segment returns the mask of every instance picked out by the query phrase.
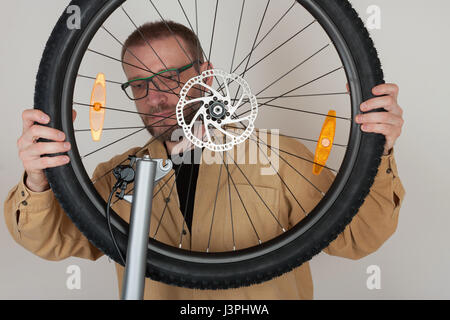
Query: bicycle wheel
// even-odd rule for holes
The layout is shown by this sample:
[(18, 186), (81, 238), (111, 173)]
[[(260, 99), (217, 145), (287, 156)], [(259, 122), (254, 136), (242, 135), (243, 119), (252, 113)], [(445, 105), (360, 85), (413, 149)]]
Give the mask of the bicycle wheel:
[[(195, 249), (182, 247), (183, 227), (179, 231), (180, 243), (169, 243), (154, 237), (149, 237), (147, 276), (154, 280), (185, 287), (207, 289), (238, 287), (262, 282), (289, 271), (307, 261), (323, 249), (342, 232), (363, 203), (376, 175), (385, 141), (384, 136), (362, 132), (353, 119), (360, 113), (359, 103), (373, 97), (370, 89), (383, 82), (383, 74), (375, 48), (362, 22), (348, 1), (313, 0), (259, 1), (128, 1), (122, 0), (98, 1), (78, 0), (70, 3), (80, 8), (81, 28), (68, 30), (66, 12), (61, 16), (46, 46), (37, 76), (35, 106), (51, 116), (50, 126), (64, 131), (73, 148), (68, 153), (72, 161), (66, 166), (45, 170), (51, 187), (63, 208), (75, 224), (92, 243), (117, 262), (122, 264), (108, 231), (105, 196), (100, 195), (95, 186), (102, 178), (112, 182), (112, 171), (106, 172), (93, 181), (90, 176), (95, 165), (119, 153), (143, 151), (151, 142), (149, 127), (163, 127), (158, 132), (181, 127), (186, 138), (197, 147), (214, 151), (221, 160), (215, 165), (217, 175), (197, 184), (196, 193), (210, 204), (208, 221), (202, 228), (206, 241)], [(122, 49), (123, 39), (142, 23), (155, 20), (180, 22), (200, 38), (201, 55), (215, 67), (180, 83), (179, 91), (167, 90), (176, 95), (179, 102), (168, 117), (142, 125), (142, 117), (151, 117), (155, 114), (138, 112), (132, 107), (116, 107), (131, 103), (120, 87), (129, 80), (122, 73), (122, 65), (127, 65), (153, 76), (158, 74), (143, 63), (138, 66), (124, 61), (117, 51)], [(269, 158), (266, 167), (274, 172), (266, 177), (251, 175), (252, 164), (239, 165), (228, 153), (255, 140), (278, 158), (282, 174), (278, 174)], [(108, 97), (106, 106), (100, 108), (113, 115), (117, 112), (121, 117), (106, 116), (101, 142), (93, 142), (89, 135), (89, 111), (96, 106), (88, 102), (96, 73), (105, 73)], [(127, 252), (128, 223), (112, 210), (112, 228), (121, 252)], [(192, 131), (191, 120), (198, 120), (207, 134), (206, 140), (196, 139)], [(289, 211), (293, 216), (291, 222), (282, 217), (280, 207), (288, 197), (291, 201)], [(155, 192), (163, 188), (173, 188), (176, 179), (173, 174), (155, 186)], [(194, 86), (201, 86), (203, 93), (200, 107), (191, 100)], [(303, 206), (304, 197), (297, 190), (306, 190), (306, 197), (319, 196), (312, 206)], [(322, 174), (333, 178), (327, 186), (318, 186), (314, 182)], [(214, 239), (226, 237), (231, 242), (224, 247), (214, 249)], [(325, 163), (313, 154), (331, 147)], [(270, 128), (270, 142), (260, 137), (261, 128)], [(297, 149), (284, 150), (285, 141), (294, 142)], [(227, 225), (216, 226), (221, 216), (229, 217)], [(72, 123), (72, 109), (78, 109), (77, 123)], [(309, 150), (311, 157), (299, 156), (300, 150)], [(269, 226), (268, 217), (258, 222), (262, 214), (274, 218)], [(186, 113), (194, 106), (195, 119)], [(239, 230), (237, 220), (248, 225)], [(281, 143), (276, 146), (272, 143), (276, 137)], [(253, 234), (250, 242), (243, 234)], [(223, 199), (224, 205), (217, 205), (218, 198)], [(162, 212), (152, 212), (153, 216), (162, 216)], [(149, 54), (154, 51), (147, 42)]]

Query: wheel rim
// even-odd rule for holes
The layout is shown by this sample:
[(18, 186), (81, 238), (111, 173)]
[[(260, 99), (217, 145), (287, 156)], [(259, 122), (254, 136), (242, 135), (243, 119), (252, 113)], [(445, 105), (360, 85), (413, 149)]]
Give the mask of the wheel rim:
[[(329, 191), (315, 209), (310, 212), (306, 218), (293, 228), (280, 236), (256, 247), (239, 250), (235, 252), (207, 253), (180, 250), (151, 239), (149, 241), (149, 250), (180, 260), (199, 263), (226, 263), (243, 261), (264, 255), (277, 249), (289, 243), (311, 228), (327, 211), (334, 202), (347, 181), (356, 159), (361, 134), (356, 125), (352, 122), (348, 147), (343, 161), (343, 165)], [(104, 211), (105, 201), (100, 197), (91, 183), (89, 177), (85, 171), (77, 146), (70, 114), (73, 106), (73, 95), (77, 71), (84, 55), (79, 52), (84, 52), (91, 38), (107, 16), (109, 12), (115, 11), (124, 1), (110, 1), (89, 24), (85, 29), (74, 51), (73, 57), (68, 65), (66, 77), (63, 84), (62, 101), (62, 122), (63, 130), (68, 136), (73, 148), (69, 153), (72, 160), (72, 166), (79, 181), (84, 186), (85, 192), (101, 213)], [(357, 109), (361, 100), (361, 91), (357, 73), (349, 51), (342, 36), (332, 22), (327, 20), (323, 11), (312, 1), (299, 1), (318, 21), (328, 33), (340, 55), (349, 81), (352, 103), (352, 119), (358, 113)], [(126, 235), (127, 224), (116, 215), (113, 215), (113, 226)]]

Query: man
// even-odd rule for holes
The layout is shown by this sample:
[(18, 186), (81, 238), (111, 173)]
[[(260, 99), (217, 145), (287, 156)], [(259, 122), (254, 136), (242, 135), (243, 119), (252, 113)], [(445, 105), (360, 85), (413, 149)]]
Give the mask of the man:
[[(19, 244), (41, 257), (51, 260), (59, 260), (72, 256), (95, 260), (104, 254), (89, 242), (73, 224), (60, 207), (48, 185), (43, 169), (63, 165), (69, 162), (68, 156), (44, 157), (40, 155), (69, 151), (70, 147), (66, 142), (63, 132), (33, 123), (45, 124), (49, 122), (49, 117), (38, 110), (25, 110), (23, 114), (23, 133), (18, 142), (19, 154), (25, 169), (22, 179), (11, 191), (5, 203), (5, 219), (10, 232)], [(155, 158), (167, 158), (173, 153), (179, 143), (170, 139), (176, 127), (167, 131), (177, 120), (168, 116), (174, 113), (180, 88), (170, 90), (162, 83), (169, 78), (152, 79), (148, 88), (140, 86), (137, 80), (152, 76), (136, 66), (146, 66), (155, 72), (176, 69), (180, 76), (179, 82), (183, 83), (212, 67), (201, 56), (196, 36), (184, 26), (170, 22), (170, 28), (177, 38), (173, 37), (162, 23), (153, 23), (145, 25), (131, 35), (125, 43), (123, 51), (123, 67), (129, 81), (122, 86), (125, 91), (131, 88), (130, 98), (138, 98), (142, 89), (146, 92), (136, 100), (136, 107), (141, 114), (153, 114), (141, 117), (156, 141), (146, 150)], [(397, 227), (399, 209), (405, 192), (399, 178), (393, 155), (393, 147), (400, 134), (403, 123), (402, 110), (397, 103), (398, 87), (393, 84), (384, 84), (372, 89), (377, 97), (361, 104), (362, 112), (383, 107), (387, 112), (361, 115), (355, 120), (362, 125), (362, 131), (379, 133), (386, 136), (386, 144), (379, 171), (369, 195), (355, 218), (342, 234), (323, 251), (329, 254), (357, 260), (377, 250), (393, 233)], [(195, 196), (184, 191), (179, 182), (171, 197), (168, 189), (164, 191), (154, 199), (153, 210), (160, 213), (168, 203), (168, 212), (160, 229), (158, 223), (163, 220), (162, 216), (152, 216), (151, 236), (158, 233), (157, 240), (173, 245), (181, 244), (182, 248), (203, 251), (209, 247), (203, 214), (210, 213), (211, 203), (204, 203), (208, 193), (216, 192), (215, 182), (196, 192), (203, 194)], [(146, 279), (145, 299), (313, 299), (312, 280), (308, 262), (298, 268), (282, 276), (261, 284), (231, 290), (195, 290), (171, 286)], [(281, 187), (272, 187), (280, 182), (275, 178), (266, 178), (255, 184), (268, 200), (270, 206), (275, 206), (281, 223), (287, 227), (295, 224), (301, 218), (291, 215), (290, 207), (295, 205), (292, 197), (285, 193), (286, 201), (279, 201)], [(196, 180), (203, 186), (209, 176), (218, 177), (218, 165), (200, 169), (192, 165), (177, 175), (182, 183), (190, 181), (191, 190), (195, 190)], [(293, 179), (285, 167), (280, 167), (280, 174), (296, 187), (294, 193), (298, 196), (310, 199), (308, 206), (312, 208), (318, 195), (307, 189), (306, 184)], [(242, 220), (238, 224), (242, 229), (236, 236), (241, 247), (251, 246), (255, 240), (246, 221)], [(138, 147), (97, 166), (93, 176), (94, 180), (115, 166)], [(291, 139), (280, 139), (284, 148), (311, 157), (307, 148)], [(264, 209), (258, 201), (248, 201), (255, 196), (242, 178), (237, 184), (249, 203), (257, 210)], [(111, 189), (112, 179), (106, 178), (95, 184), (100, 194), (106, 198)], [(125, 220), (129, 220), (130, 206), (123, 201), (114, 205), (113, 209)], [(332, 180), (331, 174), (325, 171), (324, 177), (320, 178), (309, 175), (324, 190)], [(229, 246), (230, 241), (211, 243), (211, 251), (232, 250)], [(216, 222), (221, 236), (230, 240), (230, 233), (225, 234), (225, 220)], [(122, 285), (123, 267), (116, 264), (120, 290)], [(265, 231), (261, 237), (274, 236), (280, 232), (272, 228)], [(55, 142), (36, 143), (37, 138), (45, 138)], [(159, 117), (163, 119), (156, 128), (150, 125)], [(224, 199), (217, 207), (227, 207)], [(195, 197), (196, 216), (192, 216)], [(194, 179), (185, 180), (186, 173)], [(307, 165), (303, 162), (298, 162), (298, 167)], [(262, 219), (261, 227), (267, 226)], [(180, 229), (183, 237), (179, 239)]]

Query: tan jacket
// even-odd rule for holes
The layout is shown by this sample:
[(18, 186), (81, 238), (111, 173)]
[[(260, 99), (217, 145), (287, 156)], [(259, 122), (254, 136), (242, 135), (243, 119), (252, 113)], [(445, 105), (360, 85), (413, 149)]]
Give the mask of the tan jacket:
[[(312, 164), (289, 153), (313, 160), (313, 155), (304, 145), (293, 139), (280, 138), (280, 155), (278, 172), (284, 180), (284, 185), (278, 175), (261, 175), (261, 168), (271, 169), (271, 164), (240, 164), (238, 156), (243, 154), (235, 152), (235, 159), (247, 179), (228, 157), (230, 173), (261, 240), (265, 241), (282, 232), (281, 226), (288, 229), (304, 217), (323, 196), (304, 179), (306, 178), (325, 193), (335, 176), (325, 169), (320, 176), (312, 175)], [(62, 209), (51, 190), (40, 193), (33, 192), (24, 185), (24, 174), (21, 180), (9, 193), (4, 206), (6, 224), (15, 241), (34, 254), (49, 260), (61, 260), (72, 256), (95, 260), (104, 254), (91, 244), (74, 225)], [(359, 259), (377, 250), (396, 231), (399, 211), (405, 192), (400, 180), (392, 151), (390, 155), (382, 157), (381, 165), (370, 192), (358, 213), (342, 234), (324, 250), (327, 254), (353, 259)], [(186, 234), (182, 236), (182, 247), (187, 250), (206, 251), (214, 208), (214, 202), (220, 173), (219, 195), (216, 202), (209, 252), (233, 250), (233, 242), (226, 166), (218, 164), (201, 164), (199, 172), (195, 197), (195, 212), (192, 224), (192, 237), (185, 224)], [(196, 290), (176, 287), (146, 279), (144, 299), (313, 299), (313, 285), (309, 264), (305, 264), (282, 276), (261, 284), (236, 289), (222, 290)], [(171, 171), (155, 188), (155, 193), (170, 179), (153, 200), (150, 236), (154, 236), (159, 224), (156, 240), (178, 247), (183, 224), (183, 215), (179, 208), (177, 188), (174, 187), (165, 211), (164, 207), (169, 196), (174, 177)], [(256, 245), (258, 239), (236, 191), (230, 182), (235, 249)], [(117, 165), (140, 148), (134, 148), (97, 166), (93, 176), (93, 180)], [(161, 142), (154, 139), (147, 149), (136, 155), (141, 156), (147, 152), (154, 158), (167, 159), (167, 150)], [(115, 180), (111, 174), (95, 183), (97, 190), (106, 201)], [(125, 221), (129, 221), (131, 205), (124, 201), (118, 201), (112, 207)], [(122, 287), (123, 267), (116, 264), (120, 292)], [(252, 183), (266, 204), (262, 202), (247, 180)], [(248, 152), (249, 143), (245, 143), (245, 148)], [(305, 178), (291, 168), (296, 168)], [(266, 155), (259, 158), (267, 161)], [(219, 156), (219, 164), (223, 159)], [(286, 165), (287, 160), (292, 166)]]

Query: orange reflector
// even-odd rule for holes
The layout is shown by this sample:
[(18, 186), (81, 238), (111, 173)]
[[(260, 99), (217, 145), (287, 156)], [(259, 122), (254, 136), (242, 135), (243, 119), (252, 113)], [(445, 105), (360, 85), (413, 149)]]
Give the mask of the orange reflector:
[(102, 73), (98, 73), (93, 89), (91, 96), (90, 109), (90, 127), (93, 141), (100, 141), (102, 133), (104, 122), (105, 115), (106, 95), (106, 86), (105, 75)]
[(319, 140), (317, 146), (315, 154), (313, 169), (313, 174), (318, 175), (320, 174), (327, 161), (333, 146), (336, 128), (336, 110), (330, 110), (322, 128)]

